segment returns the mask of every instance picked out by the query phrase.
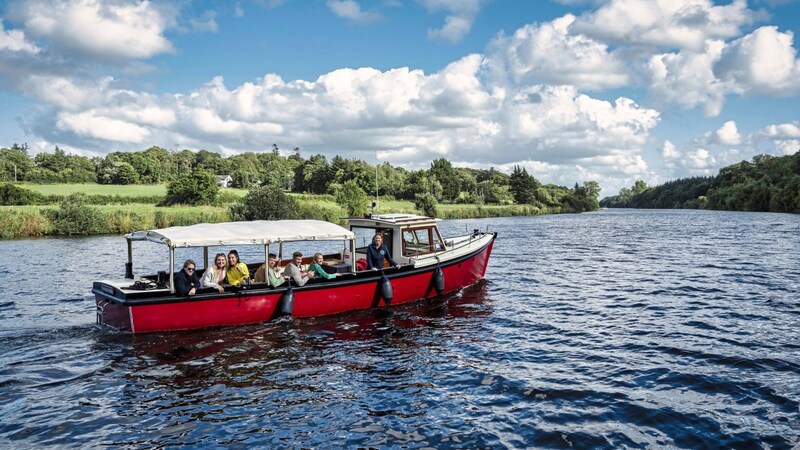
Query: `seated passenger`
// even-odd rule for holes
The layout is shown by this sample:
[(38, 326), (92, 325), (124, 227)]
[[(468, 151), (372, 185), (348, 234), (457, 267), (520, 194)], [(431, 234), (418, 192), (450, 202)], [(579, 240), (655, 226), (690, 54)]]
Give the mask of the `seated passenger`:
[(226, 279), (226, 257), (224, 253), (219, 253), (215, 255), (214, 264), (212, 267), (207, 268), (201, 280), (200, 286), (203, 288), (214, 288), (218, 290), (218, 292), (223, 293), (224, 289), (223, 284)]
[(268, 268), (263, 265), (256, 271), (254, 279), (255, 282), (268, 282), (273, 288), (282, 285), (286, 280), (283, 275), (282, 270), (277, 264), (277, 256), (271, 252), (268, 256), (268, 263), (267, 261)]
[(378, 270), (383, 268), (384, 260), (388, 261), (390, 265), (399, 268), (399, 266), (391, 257), (387, 246), (383, 244), (383, 236), (380, 231), (375, 234), (373, 239), (373, 243), (367, 247), (366, 257), (367, 263), (367, 270)]
[(246, 265), (240, 261), (238, 253), (236, 250), (231, 250), (228, 255), (228, 266), (226, 276), (227, 283), (236, 287), (241, 287), (245, 279), (249, 279), (249, 271)]
[(283, 273), (284, 277), (293, 279), (298, 286), (304, 286), (310, 279), (314, 277), (314, 272), (308, 272), (308, 270), (302, 263), (302, 253), (298, 251), (293, 253), (293, 260), (285, 268)]
[(325, 271), (325, 269), (321, 266), (324, 260), (324, 256), (319, 252), (314, 254), (313, 262), (309, 265), (309, 271), (325, 279), (333, 279), (341, 275), (339, 273), (335, 273), (331, 274)]
[(194, 261), (188, 258), (183, 265), (183, 269), (175, 274), (174, 278), (175, 284), (175, 294), (178, 296), (191, 296), (195, 294), (197, 289), (200, 285), (200, 278), (195, 274), (196, 265)]

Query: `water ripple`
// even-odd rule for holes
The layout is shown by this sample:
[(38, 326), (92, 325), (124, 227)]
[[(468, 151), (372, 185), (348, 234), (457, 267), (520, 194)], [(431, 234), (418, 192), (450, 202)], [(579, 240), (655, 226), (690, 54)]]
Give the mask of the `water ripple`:
[[(96, 327), (90, 286), (94, 278), (120, 277), (125, 256), (124, 242), (115, 237), (0, 242), (0, 255), (27, 254), (31, 259), (69, 269), (96, 260), (99, 273), (42, 268), (53, 275), (54, 290), (44, 293), (36, 280), (6, 259), (0, 259), (0, 272), (17, 282), (0, 285), (0, 446), (12, 448), (175, 448), (179, 447), (280, 448), (796, 448), (800, 443), (800, 273), (794, 260), (800, 252), (800, 218), (791, 215), (697, 211), (607, 211), (591, 214), (442, 222), (445, 231), (490, 227), (500, 233), (485, 282), (443, 300), (315, 319), (286, 319), (251, 326), (134, 336)], [(145, 254), (143, 264), (158, 264), (163, 255)]]

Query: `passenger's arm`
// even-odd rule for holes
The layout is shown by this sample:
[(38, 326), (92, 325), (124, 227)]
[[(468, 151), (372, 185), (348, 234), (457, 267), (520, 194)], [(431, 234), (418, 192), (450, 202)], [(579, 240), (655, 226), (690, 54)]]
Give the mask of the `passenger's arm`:
[(216, 280), (216, 276), (215, 269), (212, 267), (206, 268), (206, 269), (200, 282), (201, 287), (206, 288), (218, 288), (219, 286)]

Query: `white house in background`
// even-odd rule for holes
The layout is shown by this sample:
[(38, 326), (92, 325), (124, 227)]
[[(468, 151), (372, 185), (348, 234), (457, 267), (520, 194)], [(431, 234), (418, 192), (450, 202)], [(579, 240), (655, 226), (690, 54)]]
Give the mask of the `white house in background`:
[(232, 184), (233, 180), (231, 176), (229, 175), (216, 175), (216, 177), (220, 185), (220, 187), (224, 188), (228, 188)]

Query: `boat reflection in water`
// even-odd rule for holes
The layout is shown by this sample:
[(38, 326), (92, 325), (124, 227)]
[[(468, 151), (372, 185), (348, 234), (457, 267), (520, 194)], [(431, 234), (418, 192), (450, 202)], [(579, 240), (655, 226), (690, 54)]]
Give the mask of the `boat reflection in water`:
[[(486, 282), (479, 283), (456, 293), (392, 309), (372, 309), (340, 315), (298, 319), (282, 318), (268, 323), (164, 333), (128, 334), (106, 334), (101, 338), (129, 348), (125, 355), (141, 362), (143, 371), (158, 366), (171, 366), (173, 373), (186, 381), (199, 375), (197, 371), (209, 370), (197, 380), (209, 380), (231, 368), (245, 366), (266, 370), (251, 374), (257, 377), (268, 376), (277, 361), (299, 362), (302, 366), (308, 356), (337, 352), (340, 347), (372, 348), (379, 340), (382, 346), (401, 346), (407, 351), (419, 346), (436, 346), (438, 341), (464, 337), (463, 333), (472, 328), (467, 323), (472, 320), (484, 318), (491, 314), (491, 303), (487, 301), (488, 287)], [(136, 375), (142, 375), (141, 370), (135, 370)]]

